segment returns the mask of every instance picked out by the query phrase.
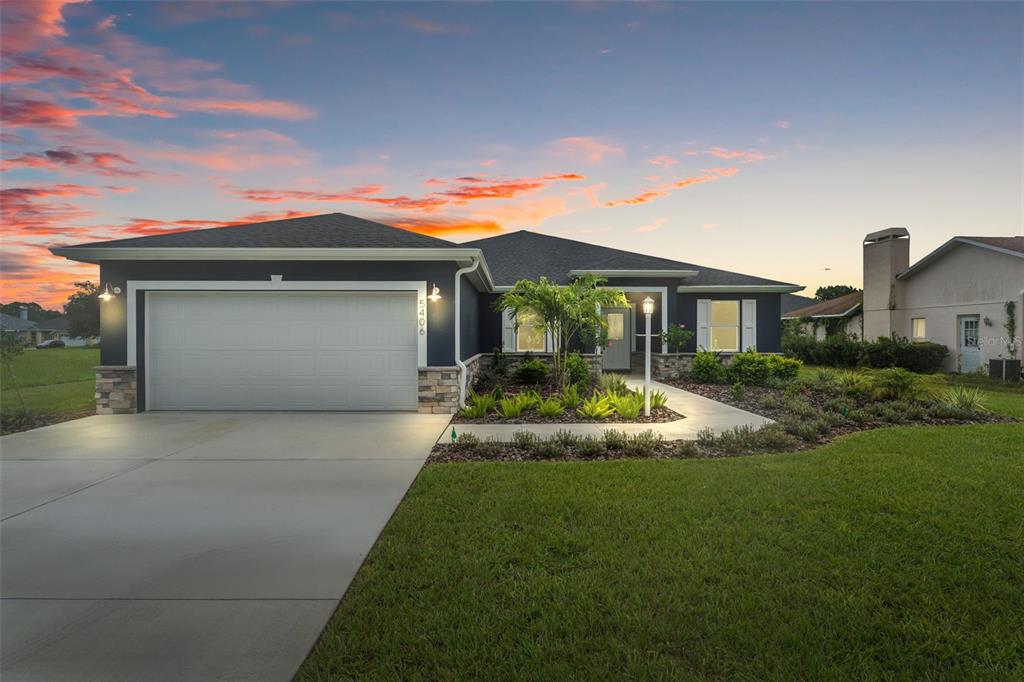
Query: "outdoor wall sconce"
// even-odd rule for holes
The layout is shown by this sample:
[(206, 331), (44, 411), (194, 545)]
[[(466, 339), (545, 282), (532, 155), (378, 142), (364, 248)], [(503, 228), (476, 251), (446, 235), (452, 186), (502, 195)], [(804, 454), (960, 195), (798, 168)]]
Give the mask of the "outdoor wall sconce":
[(428, 300), (433, 301), (438, 301), (442, 299), (442, 297), (439, 288), (436, 284), (433, 284), (431, 293), (427, 296)]
[(110, 300), (121, 293), (121, 288), (115, 286), (112, 290), (109, 283), (109, 281), (105, 287), (104, 291), (98, 295), (99, 299), (106, 302)]

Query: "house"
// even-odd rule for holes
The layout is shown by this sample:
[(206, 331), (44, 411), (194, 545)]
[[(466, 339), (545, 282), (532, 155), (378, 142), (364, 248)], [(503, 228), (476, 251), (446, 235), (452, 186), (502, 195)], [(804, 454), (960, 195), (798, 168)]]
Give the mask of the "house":
[(22, 306), (19, 318), (0, 312), (0, 328), (5, 332), (15, 333), (23, 344), (34, 346), (51, 339), (59, 339), (69, 347), (78, 347), (98, 344), (99, 339), (95, 337), (72, 337), (69, 333), (70, 321), (62, 316), (42, 321), (33, 321), (28, 318), (28, 309)]
[(948, 371), (971, 372), (985, 368), (991, 359), (1019, 357), (1021, 345), (1021, 312), (1024, 307), (1024, 237), (985, 237), (955, 236), (911, 266), (910, 261), (910, 234), (905, 228), (895, 227), (868, 234), (863, 241), (864, 290), (863, 297), (863, 328), (866, 341), (894, 334), (914, 340), (930, 341), (947, 346), (951, 350), (944, 369)]
[(659, 372), (686, 365), (697, 345), (729, 353), (748, 348), (771, 352), (780, 351), (780, 296), (803, 288), (797, 285), (524, 231), (459, 244), (343, 214), (333, 214), (53, 248), (53, 253), (73, 260), (99, 264), (101, 284), (111, 297), (101, 303), (101, 367), (97, 368), (98, 408), (103, 412), (150, 410), (388, 410), (455, 411), (467, 383), (496, 346), (511, 352), (545, 352), (550, 342), (526, 319), (518, 327), (493, 309), (496, 299), (519, 279), (545, 277), (562, 284), (583, 273), (595, 273), (628, 295), (629, 307), (602, 311), (609, 328), (609, 344), (595, 360), (608, 369), (628, 369), (643, 346), (636, 304), (648, 295), (655, 300), (654, 334), (669, 325), (685, 324), (697, 334), (683, 354), (670, 354), (656, 342)]
[(805, 332), (812, 335), (819, 341), (830, 335), (840, 333), (863, 339), (863, 317), (862, 312), (863, 292), (857, 291), (825, 301), (816, 301), (810, 305), (783, 312), (782, 319), (798, 321)]

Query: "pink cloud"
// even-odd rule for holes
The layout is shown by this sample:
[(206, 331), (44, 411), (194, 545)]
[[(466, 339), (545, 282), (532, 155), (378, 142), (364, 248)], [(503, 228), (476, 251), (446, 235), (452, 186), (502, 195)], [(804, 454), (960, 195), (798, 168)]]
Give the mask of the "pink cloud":
[(728, 168), (714, 168), (704, 169), (701, 175), (688, 177), (662, 184), (629, 197), (605, 202), (604, 207), (615, 207), (625, 205), (635, 205), (647, 203), (656, 199), (664, 197), (676, 190), (733, 176), (739, 172), (739, 167), (730, 167)]
[(669, 167), (679, 164), (678, 160), (668, 156), (663, 155), (648, 160), (647, 163), (653, 165), (660, 166), (667, 170)]
[(620, 146), (591, 137), (584, 136), (562, 137), (554, 142), (553, 148), (556, 155), (579, 159), (583, 160), (592, 164), (602, 163), (606, 157), (622, 155), (624, 151)]
[(257, 117), (265, 117), (286, 120), (305, 120), (314, 117), (313, 111), (305, 106), (290, 102), (264, 99), (258, 100), (182, 99), (176, 99), (172, 101), (176, 108), (185, 111), (221, 114), (228, 113)]
[(464, 26), (440, 22), (410, 15), (404, 15), (399, 18), (399, 24), (401, 27), (414, 32), (426, 35), (464, 35), (471, 32), (469, 28)]
[(776, 127), (783, 129), (787, 129), (791, 127), (791, 122), (788, 120), (778, 120), (775, 124)]
[(706, 154), (727, 160), (739, 160), (743, 163), (756, 163), (773, 157), (771, 157), (755, 149), (743, 150), (722, 148), (724, 147), (716, 146), (706, 150)]
[(655, 218), (651, 223), (635, 228), (637, 232), (653, 232), (661, 229), (668, 220), (664, 216), (659, 218)]
[(65, 169), (114, 177), (149, 177), (155, 174), (137, 167), (134, 161), (117, 152), (90, 152), (78, 150), (68, 147), (62, 147), (38, 153), (26, 153), (16, 157), (2, 160), (0, 168), (5, 171), (21, 168), (34, 168), (60, 171)]
[(498, 159), (487, 159), (480, 162), (479, 165), (482, 167), (489, 167), (494, 165), (498, 163)]

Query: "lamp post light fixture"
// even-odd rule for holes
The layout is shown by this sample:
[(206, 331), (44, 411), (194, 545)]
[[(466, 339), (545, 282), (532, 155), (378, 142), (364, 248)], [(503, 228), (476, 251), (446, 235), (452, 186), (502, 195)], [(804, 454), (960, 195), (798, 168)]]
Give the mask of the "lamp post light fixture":
[(105, 302), (110, 300), (121, 293), (121, 288), (115, 286), (112, 290), (108, 282), (105, 287), (104, 291), (98, 295), (99, 299)]
[(650, 416), (651, 374), (651, 318), (654, 311), (654, 301), (649, 295), (642, 300), (642, 310), (646, 320), (645, 343), (645, 373), (644, 396), (644, 412), (645, 416)]
[(442, 299), (442, 297), (439, 288), (436, 284), (433, 283), (431, 293), (426, 297), (431, 301), (437, 301)]

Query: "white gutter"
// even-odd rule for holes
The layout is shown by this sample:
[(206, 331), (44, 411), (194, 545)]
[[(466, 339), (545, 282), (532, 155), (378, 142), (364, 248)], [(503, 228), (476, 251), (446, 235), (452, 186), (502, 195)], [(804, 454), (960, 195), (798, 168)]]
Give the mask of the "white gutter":
[(802, 290), (807, 287), (801, 285), (681, 285), (676, 288), (678, 293), (794, 293)]
[(576, 269), (570, 270), (570, 275), (575, 276), (590, 274), (611, 278), (623, 277), (644, 278), (687, 278), (696, 276), (700, 271), (685, 269), (652, 269), (638, 270), (589, 268), (591, 269)]
[(461, 359), (461, 291), (460, 280), (462, 275), (475, 271), (481, 265), (481, 258), (475, 257), (471, 265), (457, 270), (454, 279), (455, 292), (454, 290), (455, 304), (454, 320), (455, 328), (455, 342), (454, 347), (456, 364), (459, 369), (459, 407), (465, 407), (466, 385), (466, 377), (467, 369), (465, 364)]

